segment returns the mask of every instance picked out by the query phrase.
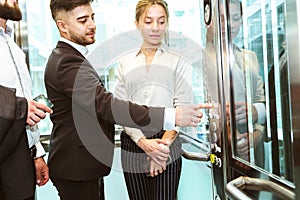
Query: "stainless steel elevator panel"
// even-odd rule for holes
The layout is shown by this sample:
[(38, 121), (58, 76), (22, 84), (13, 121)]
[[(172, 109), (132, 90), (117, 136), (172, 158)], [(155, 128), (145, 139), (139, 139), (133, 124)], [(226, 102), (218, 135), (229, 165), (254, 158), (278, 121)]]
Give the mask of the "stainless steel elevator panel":
[(217, 106), (210, 111), (210, 129), (213, 156), (218, 158), (213, 167), (216, 198), (227, 199), (300, 199), (297, 188), (299, 177), (299, 158), (296, 153), (299, 148), (299, 68), (299, 38), (296, 7), (297, 2), (293, 0), (259, 1), (241, 1), (229, 0), (219, 1), (210, 1), (213, 8), (212, 20), (207, 26), (207, 37), (205, 49), (206, 57), (212, 61), (206, 68), (209, 75), (208, 84), (212, 95), (210, 100)]

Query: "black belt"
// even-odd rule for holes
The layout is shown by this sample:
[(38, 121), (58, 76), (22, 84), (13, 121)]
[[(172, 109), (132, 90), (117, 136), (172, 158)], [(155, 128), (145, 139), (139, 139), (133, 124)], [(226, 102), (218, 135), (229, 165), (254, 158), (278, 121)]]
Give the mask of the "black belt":
[(31, 157), (34, 158), (36, 157), (37, 150), (35, 145), (33, 145), (30, 149)]

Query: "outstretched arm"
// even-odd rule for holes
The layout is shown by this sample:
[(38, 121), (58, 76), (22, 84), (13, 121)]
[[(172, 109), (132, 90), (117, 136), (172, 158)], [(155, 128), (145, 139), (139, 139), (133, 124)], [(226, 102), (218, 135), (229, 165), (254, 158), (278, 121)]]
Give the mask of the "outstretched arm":
[(212, 104), (210, 103), (206, 103), (208, 104), (202, 104), (188, 105), (180, 106), (176, 107), (175, 124), (176, 126), (185, 127), (189, 126), (194, 127), (196, 127), (201, 120), (203, 114), (201, 111), (201, 109), (206, 108), (212, 108)]

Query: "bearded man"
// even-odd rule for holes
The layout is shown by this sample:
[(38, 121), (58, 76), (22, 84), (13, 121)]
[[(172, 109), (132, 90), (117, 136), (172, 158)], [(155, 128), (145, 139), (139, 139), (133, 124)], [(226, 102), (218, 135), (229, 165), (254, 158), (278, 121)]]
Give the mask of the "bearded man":
[[(43, 158), (45, 152), (39, 141), (39, 131), (37, 125), (38, 122), (45, 118), (46, 113), (52, 113), (52, 110), (46, 106), (31, 99), (31, 80), (25, 59), (24, 53), (11, 37), (12, 32), (12, 28), (8, 27), (6, 20), (19, 21), (23, 18), (17, 0), (0, 0), (0, 60), (1, 64), (0, 83), (1, 87), (0, 112), (1, 121), (0, 126), (1, 133), (0, 142), (0, 200), (34, 200), (35, 189), (35, 185), (41, 186), (47, 183), (49, 179), (48, 168)], [(5, 118), (9, 107), (11, 112), (10, 119)]]

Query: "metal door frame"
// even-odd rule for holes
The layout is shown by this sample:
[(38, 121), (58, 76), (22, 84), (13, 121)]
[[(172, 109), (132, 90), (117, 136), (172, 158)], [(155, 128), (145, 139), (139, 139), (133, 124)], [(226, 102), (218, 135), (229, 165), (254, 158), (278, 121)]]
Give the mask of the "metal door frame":
[[(217, 54), (217, 62), (219, 67), (219, 99), (221, 114), (221, 124), (223, 124), (221, 142), (222, 155), (220, 155), (222, 159), (222, 169), (218, 169), (223, 171), (224, 185), (228, 184), (231, 188), (237, 184), (237, 182), (233, 182), (238, 178), (241, 187), (254, 189), (253, 180), (262, 184), (255, 187), (255, 191), (263, 190), (275, 193), (277, 192), (271, 188), (267, 189), (263, 187), (263, 184), (270, 185), (274, 184), (277, 187), (287, 189), (287, 194), (291, 198), (300, 199), (300, 190), (295, 188), (299, 188), (300, 180), (300, 156), (293, 156), (294, 170), (294, 184), (279, 177), (269, 173), (260, 168), (242, 161), (242, 160), (233, 156), (233, 154), (230, 142), (226, 136), (227, 134), (225, 110), (225, 103), (224, 94), (226, 91), (220, 89), (223, 88), (223, 81), (229, 77), (224, 76), (223, 69), (223, 64), (226, 65), (231, 66), (230, 59), (225, 60), (222, 54), (222, 45), (226, 45), (225, 47), (227, 50), (229, 58), (233, 51), (231, 48), (231, 39), (228, 38), (228, 44), (222, 44), (221, 31), (219, 28), (217, 35), (217, 40), (220, 42), (215, 47), (220, 50)], [(286, 32), (288, 59), (288, 69), (290, 73), (290, 104), (292, 136), (293, 155), (299, 154), (300, 136), (300, 97), (299, 93), (300, 89), (300, 58), (299, 49), (300, 43), (298, 26), (300, 23), (300, 14), (297, 15), (297, 6), (300, 7), (296, 0), (285, 0), (285, 12), (287, 13), (285, 17), (286, 25)], [(221, 0), (216, 0), (211, 4), (214, 6), (215, 18), (217, 22), (215, 26), (220, 27), (219, 7), (218, 5)], [(226, 198), (240, 199), (238, 197), (231, 193), (232, 191), (225, 189)], [(247, 183), (246, 179), (237, 176), (237, 174), (251, 178)], [(229, 103), (232, 104), (233, 94), (232, 87), (230, 94), (231, 94)], [(232, 76), (233, 71), (228, 67), (229, 71), (227, 73), (230, 78)], [(241, 192), (240, 195), (245, 194), (236, 187), (237, 192)], [(225, 12), (228, 17), (228, 12), (225, 7)], [(224, 0), (226, 6), (228, 0)], [(227, 24), (230, 23), (226, 18)], [(243, 184), (240, 183), (242, 179)]]

